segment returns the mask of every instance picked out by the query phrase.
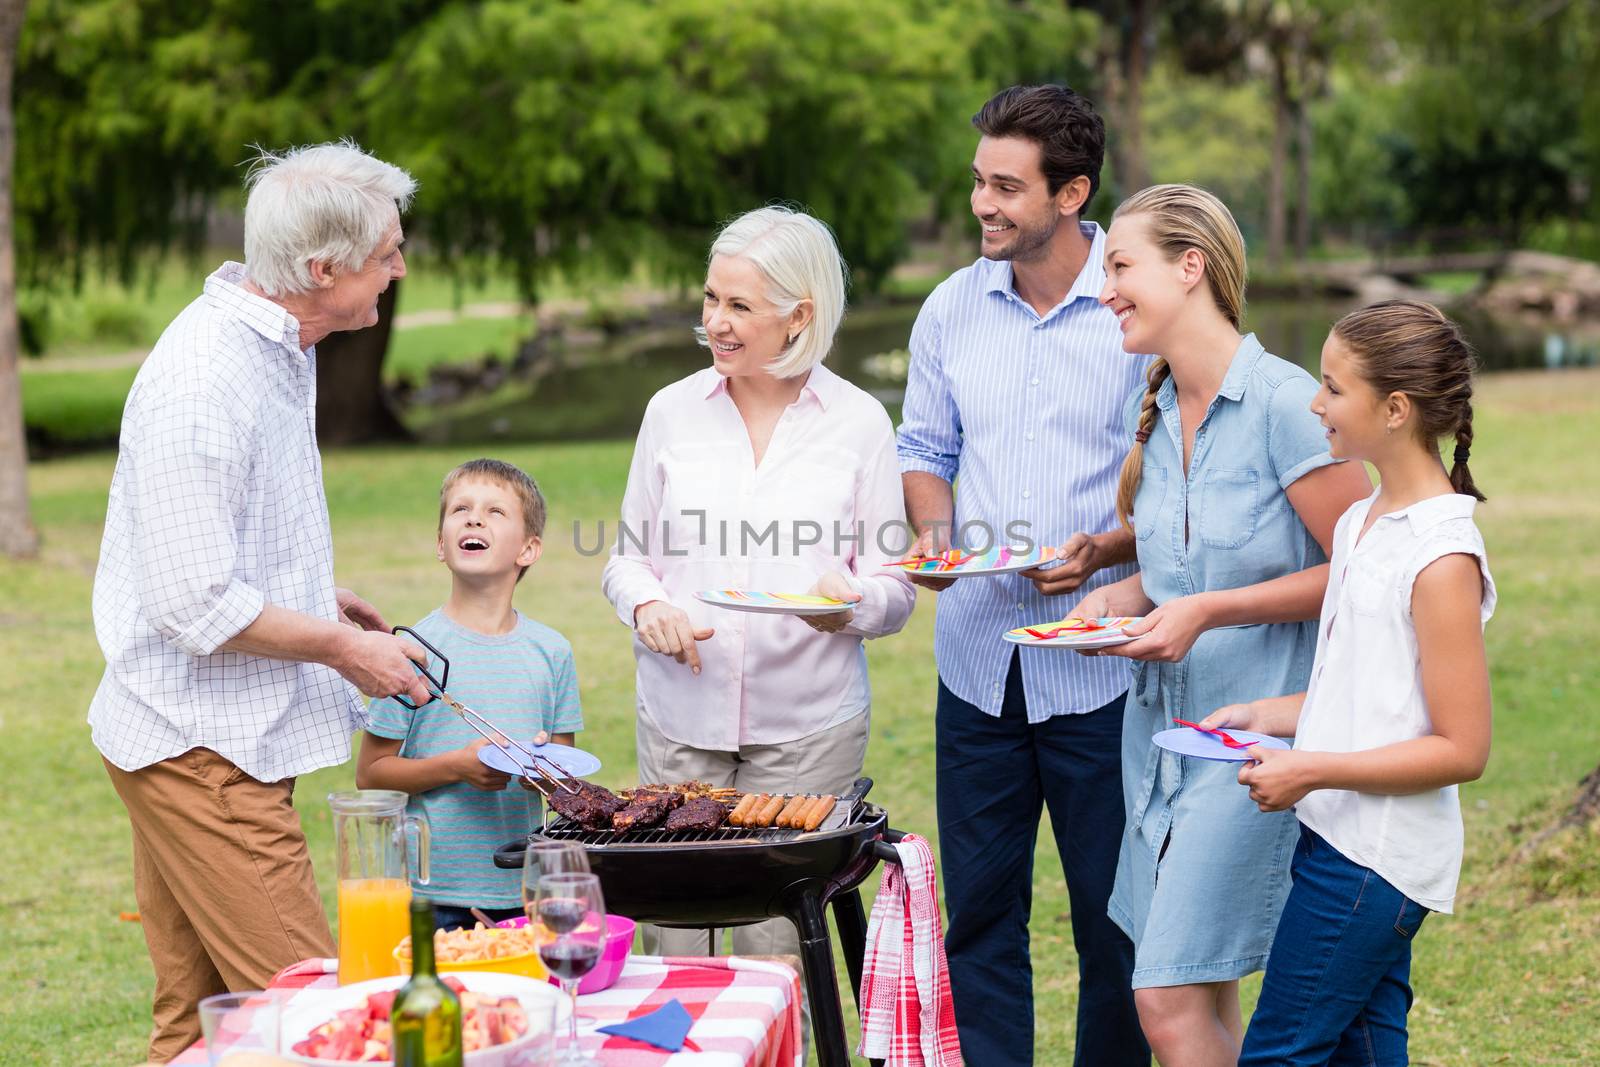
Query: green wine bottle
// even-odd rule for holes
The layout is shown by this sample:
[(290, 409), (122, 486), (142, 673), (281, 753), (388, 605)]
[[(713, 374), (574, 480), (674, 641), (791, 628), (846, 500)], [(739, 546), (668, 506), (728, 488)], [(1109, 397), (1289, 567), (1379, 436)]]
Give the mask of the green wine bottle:
[(391, 1016), (395, 1067), (463, 1067), (462, 1011), (458, 995), (436, 975), (434, 949), (434, 916), (431, 901), (413, 894), (411, 906), (412, 975), (393, 1001)]

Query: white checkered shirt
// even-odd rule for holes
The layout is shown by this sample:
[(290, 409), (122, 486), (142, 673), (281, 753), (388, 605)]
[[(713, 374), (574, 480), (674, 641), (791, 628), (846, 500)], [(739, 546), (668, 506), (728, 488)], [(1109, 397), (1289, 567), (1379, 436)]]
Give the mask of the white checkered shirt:
[(366, 722), (359, 694), (331, 668), (216, 650), (256, 619), (265, 603), (328, 620), (338, 619), (333, 580), (331, 535), (315, 433), (315, 355), (298, 344), (299, 322), (283, 308), (242, 289), (243, 265), (229, 262), (207, 279), (203, 294), (173, 320), (140, 370), (126, 402), (93, 598), (96, 634), (108, 665), (87, 715), (95, 745), (109, 761), (130, 772), (200, 746), (216, 751), (258, 780), (270, 782), (348, 760), (350, 734)]

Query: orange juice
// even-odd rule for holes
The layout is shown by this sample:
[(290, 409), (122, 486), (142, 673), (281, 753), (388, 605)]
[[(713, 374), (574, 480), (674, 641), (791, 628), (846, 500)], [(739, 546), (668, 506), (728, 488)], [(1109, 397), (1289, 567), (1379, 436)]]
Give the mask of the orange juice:
[(347, 984), (401, 973), (393, 951), (410, 930), (409, 905), (412, 893), (406, 880), (392, 879), (346, 879), (339, 882), (337, 888), (339, 931), (339, 983)]

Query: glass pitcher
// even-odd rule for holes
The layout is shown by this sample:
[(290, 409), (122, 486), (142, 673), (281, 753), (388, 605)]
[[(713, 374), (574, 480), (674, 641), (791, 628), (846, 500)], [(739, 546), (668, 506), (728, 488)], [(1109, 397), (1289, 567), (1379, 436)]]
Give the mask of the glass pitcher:
[(406, 814), (407, 794), (398, 791), (362, 790), (330, 793), (328, 799), (334, 822), (338, 873), (339, 981), (343, 984), (402, 973), (393, 952), (409, 931), (409, 907), (412, 880), (425, 886), (429, 880), (430, 825), (425, 816), (419, 817)]

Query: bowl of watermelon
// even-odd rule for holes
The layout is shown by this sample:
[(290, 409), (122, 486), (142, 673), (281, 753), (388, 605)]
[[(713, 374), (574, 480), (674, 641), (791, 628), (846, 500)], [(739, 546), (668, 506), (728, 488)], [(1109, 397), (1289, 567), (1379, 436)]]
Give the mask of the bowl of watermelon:
[[(493, 972), (465, 972), (440, 976), (457, 992), (462, 1004), (464, 1062), (469, 1067), (516, 1067), (546, 1061), (571, 1009), (568, 999), (547, 983), (523, 976)], [(282, 1045), (288, 1058), (311, 1067), (330, 1067), (352, 1063), (393, 1063), (390, 1012), (396, 994), (408, 977), (394, 976), (326, 990), (303, 989), (285, 1004), (282, 1020)]]

